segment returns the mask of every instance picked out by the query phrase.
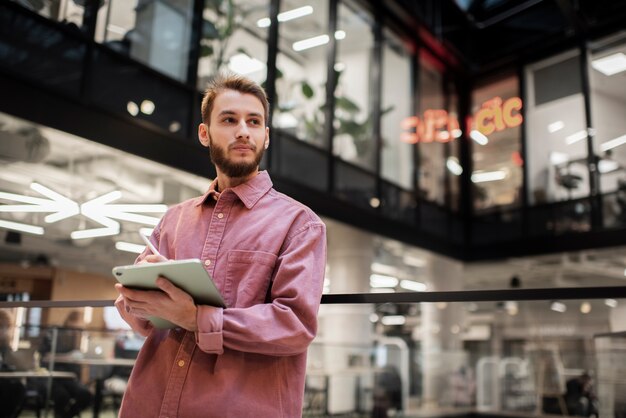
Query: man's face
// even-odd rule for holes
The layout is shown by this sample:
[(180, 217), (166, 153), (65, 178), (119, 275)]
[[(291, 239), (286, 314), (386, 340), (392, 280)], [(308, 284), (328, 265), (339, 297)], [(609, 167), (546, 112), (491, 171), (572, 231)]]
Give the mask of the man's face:
[(254, 96), (227, 89), (216, 97), (210, 117), (210, 123), (208, 127), (201, 125), (199, 131), (200, 141), (210, 149), (211, 160), (222, 173), (231, 178), (244, 177), (252, 174), (257, 170), (263, 154), (269, 143), (269, 129), (265, 125), (263, 104)]

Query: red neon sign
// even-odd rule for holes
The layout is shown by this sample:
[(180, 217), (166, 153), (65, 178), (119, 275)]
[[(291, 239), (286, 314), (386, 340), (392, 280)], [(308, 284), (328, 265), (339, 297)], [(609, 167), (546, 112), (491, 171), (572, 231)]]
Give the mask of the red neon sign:
[[(410, 144), (437, 142), (449, 142), (460, 135), (460, 125), (456, 116), (450, 114), (445, 110), (438, 109), (436, 110), (430, 109), (425, 111), (422, 118), (415, 116), (405, 118), (401, 123), (402, 131), (400, 140)], [(495, 97), (482, 104), (480, 108), (473, 117), (468, 117), (466, 123), (467, 133), (474, 128), (486, 136), (505, 129), (520, 126), (524, 119), (520, 113), (523, 104), (521, 98), (513, 97), (504, 101), (499, 97)]]

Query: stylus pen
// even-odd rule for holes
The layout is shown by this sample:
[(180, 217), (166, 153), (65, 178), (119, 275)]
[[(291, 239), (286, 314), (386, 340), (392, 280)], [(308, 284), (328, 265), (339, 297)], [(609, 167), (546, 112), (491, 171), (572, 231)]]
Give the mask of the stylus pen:
[(140, 233), (140, 235), (143, 240), (147, 246), (151, 251), (154, 255), (161, 256), (161, 255), (148, 238), (144, 235)]

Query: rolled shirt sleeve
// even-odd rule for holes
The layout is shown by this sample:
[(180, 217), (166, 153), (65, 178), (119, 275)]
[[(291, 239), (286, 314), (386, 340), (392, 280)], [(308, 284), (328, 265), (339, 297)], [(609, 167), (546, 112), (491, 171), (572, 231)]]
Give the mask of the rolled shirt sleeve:
[(278, 257), (271, 286), (271, 302), (244, 308), (216, 308), (208, 306), (199, 306), (197, 320), (199, 330), (196, 334), (196, 340), (199, 348), (207, 353), (222, 354), (224, 347), (240, 351), (279, 356), (284, 355), (292, 355), (304, 352), (316, 334), (317, 328), (317, 315), (322, 294), (326, 257), (326, 244), (325, 225), (320, 222), (309, 222), (286, 239), (283, 250)]
[(205, 305), (199, 305), (197, 311), (197, 318), (198, 330), (196, 333), (196, 343), (202, 351), (213, 354), (223, 354), (223, 313), (224, 309)]

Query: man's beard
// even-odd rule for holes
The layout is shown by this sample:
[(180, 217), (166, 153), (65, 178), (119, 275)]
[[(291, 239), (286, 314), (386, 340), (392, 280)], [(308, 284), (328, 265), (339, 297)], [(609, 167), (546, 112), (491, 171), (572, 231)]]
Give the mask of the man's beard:
[[(211, 161), (219, 168), (222, 173), (231, 178), (237, 178), (246, 177), (257, 170), (266, 148), (262, 147), (258, 152), (256, 145), (252, 142), (247, 143), (255, 154), (255, 158), (253, 162), (233, 163), (228, 157), (225, 149), (215, 144), (209, 133), (210, 144), (209, 148)], [(236, 143), (231, 145), (234, 146), (238, 144)]]

